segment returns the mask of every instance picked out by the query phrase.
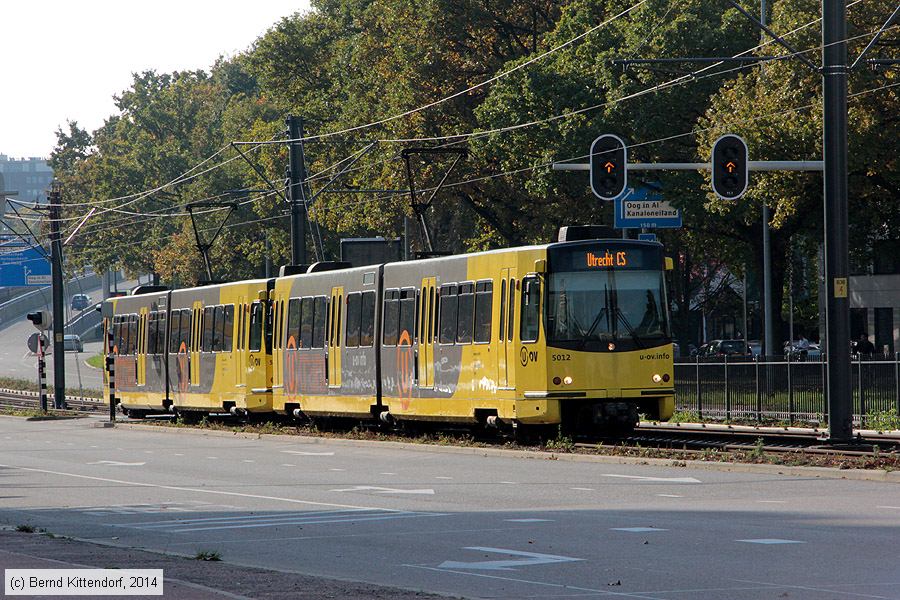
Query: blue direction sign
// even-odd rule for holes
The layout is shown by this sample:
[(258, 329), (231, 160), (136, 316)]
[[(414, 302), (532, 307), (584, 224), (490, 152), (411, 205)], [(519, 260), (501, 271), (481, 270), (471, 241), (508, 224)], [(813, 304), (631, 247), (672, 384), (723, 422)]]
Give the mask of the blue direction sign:
[(654, 242), (658, 241), (656, 234), (652, 233), (641, 233), (637, 236), (639, 241), (647, 241)]
[(677, 228), (682, 227), (683, 222), (680, 210), (674, 207), (655, 190), (645, 187), (639, 188), (627, 188), (624, 193), (615, 200), (615, 228)]
[(51, 284), (51, 270), (50, 263), (37, 248), (27, 246), (23, 244), (7, 242), (0, 244), (0, 287), (47, 286)]

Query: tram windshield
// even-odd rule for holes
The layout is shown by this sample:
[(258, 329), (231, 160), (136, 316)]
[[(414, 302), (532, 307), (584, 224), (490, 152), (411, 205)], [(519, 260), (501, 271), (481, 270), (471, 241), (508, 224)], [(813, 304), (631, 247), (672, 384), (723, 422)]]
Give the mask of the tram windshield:
[[(570, 270), (552, 269), (548, 275), (547, 318), (547, 335), (549, 344), (579, 350), (623, 350), (655, 347), (669, 342), (670, 335), (662, 269), (640, 268), (653, 265), (653, 260), (632, 260), (633, 252), (629, 252), (630, 264), (610, 265), (596, 264), (587, 269), (588, 262), (576, 262), (577, 259), (562, 261), (556, 260), (557, 267), (565, 267), (567, 262), (574, 268)], [(612, 257), (623, 256), (622, 252), (613, 252)], [(589, 253), (595, 259), (598, 254)], [(588, 253), (579, 252), (582, 257)]]

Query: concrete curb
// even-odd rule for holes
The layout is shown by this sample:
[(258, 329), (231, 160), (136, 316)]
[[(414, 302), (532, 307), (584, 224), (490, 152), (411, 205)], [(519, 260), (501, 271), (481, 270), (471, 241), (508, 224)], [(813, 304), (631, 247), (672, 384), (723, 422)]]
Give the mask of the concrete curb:
[(900, 471), (845, 469), (822, 467), (799, 467), (767, 464), (712, 462), (708, 461), (562, 453), (494, 448), (451, 446), (406, 442), (345, 439), (299, 435), (267, 434), (196, 429), (189, 427), (165, 427), (133, 423), (117, 422), (116, 427), (173, 434), (188, 434), (215, 437), (237, 437), (243, 439), (266, 439), (314, 444), (330, 443), (344, 446), (368, 448), (385, 446), (419, 452), (478, 455), (486, 457), (501, 457), (540, 460), (555, 460), (565, 462), (578, 462), (688, 468), (709, 471), (753, 473), (788, 476), (900, 483)]

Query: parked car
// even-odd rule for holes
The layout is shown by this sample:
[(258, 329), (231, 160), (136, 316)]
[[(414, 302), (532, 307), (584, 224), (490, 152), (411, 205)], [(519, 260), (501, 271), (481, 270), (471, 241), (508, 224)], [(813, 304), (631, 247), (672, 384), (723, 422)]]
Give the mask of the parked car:
[(762, 343), (758, 340), (751, 340), (747, 342), (750, 352), (753, 357), (760, 357), (762, 350)]
[(81, 339), (78, 335), (72, 334), (65, 334), (63, 341), (64, 351), (69, 351), (82, 352), (84, 348), (83, 343)]
[(701, 356), (716, 357), (746, 357), (751, 356), (746, 340), (730, 339), (726, 340), (713, 340), (708, 344), (704, 354)]
[(72, 310), (76, 310), (81, 311), (91, 306), (91, 297), (86, 294), (76, 294), (72, 296), (71, 302), (71, 306)]

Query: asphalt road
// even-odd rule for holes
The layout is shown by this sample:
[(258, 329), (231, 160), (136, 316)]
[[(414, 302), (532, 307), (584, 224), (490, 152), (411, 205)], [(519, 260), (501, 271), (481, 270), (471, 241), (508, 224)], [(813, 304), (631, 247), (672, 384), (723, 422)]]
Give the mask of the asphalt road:
[[(37, 356), (27, 349), (27, 338), (36, 331), (30, 322), (24, 320), (0, 330), (0, 376), (37, 381)], [(84, 344), (84, 352), (79, 353), (71, 351), (65, 353), (66, 386), (70, 388), (79, 388), (79, 384), (85, 388), (98, 390), (102, 389), (102, 371), (87, 366), (84, 362), (88, 358), (102, 351), (102, 344), (98, 342)], [(52, 355), (46, 356), (48, 386), (52, 390), (53, 382), (53, 362)]]
[(191, 554), (203, 549), (219, 552), (225, 562), (475, 598), (626, 597), (648, 599), (761, 599), (900, 598), (900, 488), (899, 484), (752, 473), (732, 473), (668, 467), (490, 456), (414, 446), (285, 437), (248, 438), (229, 435), (99, 428), (97, 419), (32, 422), (0, 417), (0, 523), (41, 527), (53, 533), (125, 546)]

